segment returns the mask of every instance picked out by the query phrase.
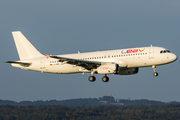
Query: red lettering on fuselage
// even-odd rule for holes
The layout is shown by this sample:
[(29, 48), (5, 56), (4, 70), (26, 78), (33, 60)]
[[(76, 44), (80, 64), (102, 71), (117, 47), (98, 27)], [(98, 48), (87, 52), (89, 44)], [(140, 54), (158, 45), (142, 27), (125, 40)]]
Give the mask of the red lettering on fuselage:
[(112, 68), (111, 67), (103, 67), (103, 70), (107, 70)]
[(139, 50), (139, 52), (143, 52), (145, 49), (146, 48), (142, 49), (132, 49), (128, 50), (125, 52), (124, 53), (122, 49), (121, 53), (123, 54), (130, 53), (137, 53)]

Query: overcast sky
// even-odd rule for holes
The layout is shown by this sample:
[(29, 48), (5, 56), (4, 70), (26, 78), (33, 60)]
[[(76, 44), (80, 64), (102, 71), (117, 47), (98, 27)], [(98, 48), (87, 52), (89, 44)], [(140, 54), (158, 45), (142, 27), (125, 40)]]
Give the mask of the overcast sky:
[(59, 54), (77, 53), (78, 51), (83, 52), (118, 49), (149, 46), (151, 45), (164, 47), (179, 56), (180, 34), (180, 0), (152, 0), (148, 1), (142, 0), (72, 0), (38, 0), (34, 1), (30, 0), (1, 0), (0, 3), (0, 57), (0, 74), (0, 99), (7, 100), (21, 101), (26, 100), (34, 101), (37, 100), (60, 100), (82, 98), (97, 98), (103, 96), (100, 94), (114, 94), (116, 99), (128, 99), (129, 96), (132, 99), (144, 99), (164, 101), (165, 102), (176, 101), (180, 102), (180, 81), (179, 72), (180, 64), (179, 60), (173, 63), (166, 65), (157, 67), (158, 77), (153, 77), (153, 70), (151, 67), (145, 68), (141, 68), (138, 74), (129, 76), (113, 75), (109, 75), (110, 81), (107, 83), (102, 82), (103, 75), (96, 75), (96, 81), (92, 83), (87, 80), (91, 73), (81, 74), (55, 74), (43, 73), (32, 71), (22, 70), (18, 68), (13, 68), (8, 64), (2, 62), (8, 60), (19, 60), (18, 54), (14, 42), (11, 32), (14, 31), (21, 31), (38, 50), (43, 54), (50, 54), (54, 55)]

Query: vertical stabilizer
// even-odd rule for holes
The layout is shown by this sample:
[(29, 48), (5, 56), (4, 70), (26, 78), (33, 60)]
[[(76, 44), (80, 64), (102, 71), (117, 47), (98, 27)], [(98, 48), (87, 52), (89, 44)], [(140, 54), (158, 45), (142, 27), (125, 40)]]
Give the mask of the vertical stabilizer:
[(14, 31), (16, 32), (12, 32), (12, 33), (16, 46), (19, 56), (20, 60), (31, 59), (31, 58), (42, 57), (43, 55), (33, 46), (23, 34), (19, 31)]

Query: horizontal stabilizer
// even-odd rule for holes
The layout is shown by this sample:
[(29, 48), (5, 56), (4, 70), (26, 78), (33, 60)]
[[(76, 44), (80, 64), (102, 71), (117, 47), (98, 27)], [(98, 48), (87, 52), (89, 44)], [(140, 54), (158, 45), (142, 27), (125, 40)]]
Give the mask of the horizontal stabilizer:
[(31, 65), (33, 63), (27, 62), (21, 62), (9, 61), (3, 61), (6, 63), (10, 63), (23, 65)]

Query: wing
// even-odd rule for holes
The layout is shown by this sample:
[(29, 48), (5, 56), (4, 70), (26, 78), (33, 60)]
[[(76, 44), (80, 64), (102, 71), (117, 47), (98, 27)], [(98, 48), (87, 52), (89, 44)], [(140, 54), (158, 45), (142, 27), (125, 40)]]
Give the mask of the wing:
[(57, 59), (59, 59), (60, 62), (64, 62), (70, 64), (83, 67), (84, 68), (88, 70), (90, 70), (96, 68), (102, 64), (102, 62), (90, 61), (81, 60), (69, 58), (62, 57), (56, 56), (49, 56), (49, 57)]

